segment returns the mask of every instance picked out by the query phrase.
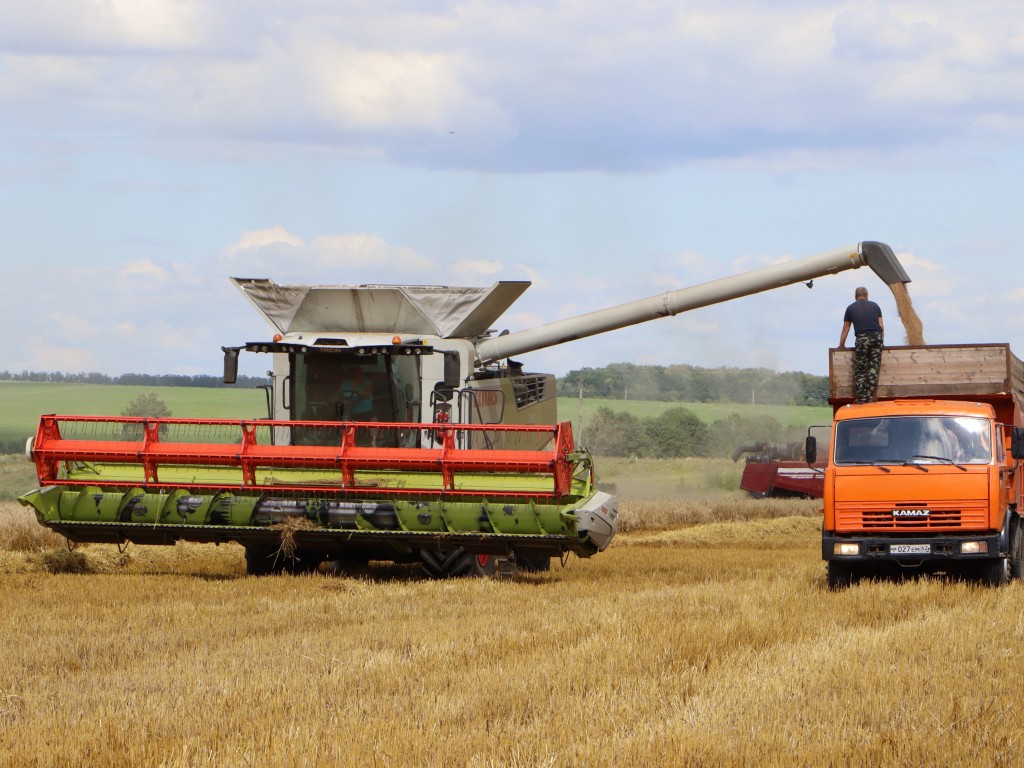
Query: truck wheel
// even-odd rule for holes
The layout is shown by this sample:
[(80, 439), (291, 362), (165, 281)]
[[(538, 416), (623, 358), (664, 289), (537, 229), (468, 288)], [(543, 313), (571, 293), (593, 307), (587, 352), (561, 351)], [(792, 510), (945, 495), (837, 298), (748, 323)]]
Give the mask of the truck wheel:
[(831, 561), (827, 561), (827, 579), (829, 589), (834, 591), (847, 588), (859, 580), (859, 570), (856, 564), (847, 562)]
[(1009, 579), (1016, 581), (1024, 580), (1024, 534), (1021, 530), (1020, 519), (1014, 518), (1010, 546), (1010, 568)]
[(980, 582), (987, 586), (1002, 586), (1008, 582), (1010, 574), (1010, 562), (1008, 558), (995, 558), (979, 563), (980, 567), (978, 573)]

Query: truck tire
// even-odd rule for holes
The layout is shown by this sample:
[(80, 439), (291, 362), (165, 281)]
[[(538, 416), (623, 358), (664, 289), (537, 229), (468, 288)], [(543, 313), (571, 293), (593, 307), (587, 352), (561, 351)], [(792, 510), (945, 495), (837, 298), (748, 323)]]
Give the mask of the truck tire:
[(1014, 517), (1012, 524), (1012, 528), (1010, 546), (1010, 571), (1009, 576), (1010, 580), (1017, 581), (1024, 580), (1024, 532), (1022, 532), (1019, 518)]
[(859, 569), (856, 563), (833, 561), (827, 561), (827, 579), (829, 589), (834, 591), (847, 588), (859, 580)]
[(1010, 560), (1007, 558), (994, 558), (985, 561), (979, 564), (978, 575), (979, 580), (983, 585), (996, 587), (1004, 585), (1009, 581), (1010, 573)]

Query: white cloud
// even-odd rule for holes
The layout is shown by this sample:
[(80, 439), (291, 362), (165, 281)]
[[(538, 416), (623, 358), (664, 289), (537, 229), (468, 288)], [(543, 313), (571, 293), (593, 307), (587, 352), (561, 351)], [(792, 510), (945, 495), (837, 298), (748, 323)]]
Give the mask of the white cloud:
[(127, 278), (138, 278), (155, 280), (162, 282), (167, 280), (169, 276), (169, 272), (166, 268), (147, 259), (123, 263), (119, 269), (120, 275)]
[(58, 332), (61, 339), (75, 342), (87, 341), (97, 336), (101, 331), (101, 326), (80, 316), (74, 316), (57, 311), (50, 313), (49, 318)]
[(124, 54), (133, 52), (191, 50), (204, 45), (204, 36), (209, 32), (213, 18), (206, 5), (195, 0), (98, 0), (68, 3), (61, 0), (36, 0), (30, 8), (11, 2), (0, 4), (0, 43), (18, 43), (17, 48), (31, 53)]
[(24, 368), (28, 370), (42, 371), (85, 372), (96, 370), (97, 366), (97, 361), (92, 351), (88, 348), (39, 344), (34, 344), (31, 349), (31, 353), (28, 360), (21, 366), (13, 366), (17, 368)]
[(461, 260), (447, 266), (448, 273), (454, 276), (457, 282), (461, 282), (470, 285), (485, 279), (492, 278), (504, 270), (504, 265), (498, 261), (478, 260)]
[(542, 272), (537, 269), (526, 264), (519, 263), (517, 266), (531, 283), (531, 291), (541, 292), (552, 289), (552, 283), (545, 272)]
[(334, 8), (318, 3), (263, 4), (111, 0), (85, 5), (45, 0), (31, 6), (12, 4), (0, 9), (0, 101), (15, 106), (16, 130), (78, 131), (85, 125), (158, 141), (302, 144), (423, 165), (514, 169), (543, 168), (650, 169), (712, 158), (803, 167), (847, 166), (865, 153), (925, 157), (920, 148), (967, 135), (1008, 140), (1024, 135), (1024, 96), (1016, 85), (1024, 76), (1024, 20), (997, 3), (853, 3), (650, 2), (623, 11), (620, 4), (560, 2), (529, 5), (503, 3), (367, 4)]
[(253, 248), (260, 248), (280, 244), (298, 247), (304, 245), (303, 239), (289, 231), (281, 225), (274, 226), (257, 230), (252, 230), (244, 232), (236, 243), (228, 247), (228, 253), (236, 253)]
[(684, 317), (683, 321), (687, 332), (701, 336), (718, 335), (722, 334), (722, 326), (716, 318), (703, 318), (698, 315)]
[(226, 248), (216, 262), (223, 272), (235, 275), (269, 277), (279, 282), (289, 281), (318, 283), (407, 282), (410, 276), (420, 279), (431, 275), (436, 283), (437, 263), (410, 246), (392, 244), (377, 235), (362, 233), (319, 234), (308, 241), (278, 225), (267, 228), (245, 232), (237, 241)]
[(895, 252), (898, 261), (906, 268), (913, 268), (915, 271), (920, 270), (924, 270), (928, 272), (938, 272), (944, 270), (943, 266), (931, 260), (923, 258), (912, 252), (905, 251)]
[(434, 262), (410, 247), (391, 245), (377, 235), (350, 233), (318, 236), (310, 242), (309, 251), (316, 259), (317, 266), (321, 268), (370, 269), (377, 271), (381, 274), (403, 274), (407, 272), (420, 273), (432, 270), (436, 266)]

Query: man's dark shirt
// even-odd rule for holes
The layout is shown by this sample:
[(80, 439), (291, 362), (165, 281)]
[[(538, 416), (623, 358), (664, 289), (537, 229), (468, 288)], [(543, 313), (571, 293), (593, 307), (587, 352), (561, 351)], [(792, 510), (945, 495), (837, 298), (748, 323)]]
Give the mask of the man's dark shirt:
[(880, 307), (875, 302), (868, 300), (857, 300), (847, 307), (844, 317), (844, 322), (851, 322), (856, 335), (868, 332), (878, 332), (882, 330), (878, 322), (881, 315)]

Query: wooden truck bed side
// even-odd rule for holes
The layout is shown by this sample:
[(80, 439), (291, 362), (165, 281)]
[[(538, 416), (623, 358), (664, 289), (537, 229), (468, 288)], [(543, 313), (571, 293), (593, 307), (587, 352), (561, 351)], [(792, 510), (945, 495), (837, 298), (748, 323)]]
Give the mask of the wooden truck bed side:
[[(1024, 363), (1011, 352), (1008, 344), (965, 344), (889, 347), (883, 350), (877, 393), (878, 399), (925, 397), (933, 399), (975, 397), (984, 400), (986, 396), (1016, 394), (1017, 401), (1024, 401)], [(830, 402), (835, 405), (853, 401), (855, 397), (853, 385), (853, 350), (832, 348), (830, 352), (829, 378)]]

